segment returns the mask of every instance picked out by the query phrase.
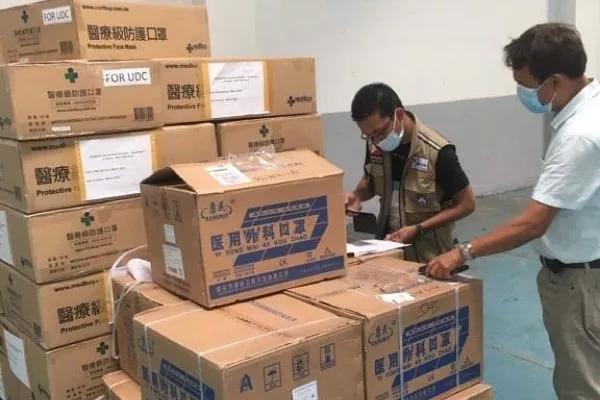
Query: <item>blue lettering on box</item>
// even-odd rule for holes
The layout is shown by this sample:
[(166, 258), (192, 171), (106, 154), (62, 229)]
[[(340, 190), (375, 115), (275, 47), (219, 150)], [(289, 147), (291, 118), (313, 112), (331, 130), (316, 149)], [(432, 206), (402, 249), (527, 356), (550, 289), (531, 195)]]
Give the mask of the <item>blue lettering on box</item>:
[[(238, 231), (212, 235), (210, 239), (211, 249), (218, 257), (224, 252), (228, 255), (237, 255), (233, 267), (241, 267), (258, 262), (282, 257), (303, 252), (308, 252), (317, 248), (328, 227), (328, 211), (327, 196), (309, 198), (255, 207), (248, 209)], [(313, 231), (309, 233), (306, 230), (306, 222), (308, 218), (317, 218)]]
[[(458, 366), (462, 352), (470, 334), (469, 306), (461, 307), (457, 313), (453, 311), (418, 323), (407, 327), (403, 330), (402, 354), (396, 352), (375, 360), (373, 368), (376, 376), (381, 377), (395, 376), (392, 386), (392, 399), (418, 400), (436, 397), (465, 383), (481, 377), (481, 364), (468, 361)], [(411, 380), (427, 375), (431, 384), (416, 391), (409, 393), (408, 386)], [(448, 366), (456, 373), (438, 380), (434, 375), (437, 369)], [(455, 335), (458, 329), (458, 343)], [(398, 362), (400, 356), (402, 363)], [(401, 366), (404, 371), (400, 371)]]
[[(169, 361), (162, 359), (161, 362), (159, 375), (161, 384), (155, 383), (153, 378), (152, 386), (154, 391), (166, 395), (170, 394), (171, 398), (177, 399), (178, 397), (182, 399), (195, 400), (215, 400), (216, 396), (215, 391), (205, 383), (201, 381), (194, 376), (189, 374)], [(155, 375), (154, 371), (152, 374)]]
[(217, 299), (249, 291), (267, 287), (307, 277), (325, 273), (345, 268), (344, 267), (344, 256), (338, 256), (292, 267), (278, 269), (277, 271), (254, 275), (226, 282), (214, 284), (209, 287), (209, 291), (211, 299)]
[[(209, 287), (210, 299), (217, 299), (329, 272), (344, 268), (344, 256), (333, 252), (328, 249), (321, 255), (311, 254), (318, 247), (328, 227), (328, 200), (326, 195), (250, 208), (246, 211), (239, 230), (212, 235), (210, 239), (210, 245), (215, 257), (234, 256), (233, 268), (240, 272), (256, 263), (268, 260), (280, 259), (278, 270), (260, 274), (247, 274), (236, 279), (217, 283)], [(285, 257), (301, 253), (307, 253), (305, 262), (289, 266)]]

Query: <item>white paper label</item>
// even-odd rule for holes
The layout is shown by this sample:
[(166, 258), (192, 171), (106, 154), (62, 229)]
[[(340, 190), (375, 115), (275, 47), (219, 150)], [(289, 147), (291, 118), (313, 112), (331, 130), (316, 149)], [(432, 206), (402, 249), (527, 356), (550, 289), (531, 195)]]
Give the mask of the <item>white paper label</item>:
[(28, 388), (30, 389), (30, 385), (29, 380), (26, 362), (24, 346), (23, 340), (4, 329), (4, 335), (7, 354), (10, 369), (15, 376)]
[(6, 212), (0, 209), (0, 259), (6, 263), (14, 266), (9, 233)]
[(171, 244), (176, 244), (176, 239), (174, 226), (173, 226), (169, 224), (164, 224), (164, 229), (165, 241)]
[(205, 171), (208, 173), (223, 186), (229, 186), (250, 183), (251, 179), (240, 171), (240, 170), (231, 164), (224, 164), (217, 166), (205, 167)]
[(104, 70), (102, 70), (103, 76), (104, 86), (107, 87), (132, 86), (151, 85), (152, 81), (150, 68), (146, 67), (142, 68), (133, 68)]
[(293, 400), (318, 400), (318, 396), (317, 381), (315, 380), (296, 388), (292, 392), (292, 396)]
[(209, 73), (211, 108), (212, 118), (218, 118), (251, 115), (264, 114), (268, 112), (265, 108), (264, 66), (262, 62), (232, 62), (228, 63), (209, 63)]
[(399, 292), (397, 293), (391, 293), (380, 295), (378, 297), (385, 302), (398, 305), (399, 304), (401, 304), (405, 302), (414, 300), (414, 297), (408, 293), (404, 292)]
[(42, 10), (42, 19), (44, 25), (48, 25), (68, 23), (72, 22), (72, 15), (70, 6), (55, 7), (57, 8), (46, 9)]
[(169, 275), (173, 276), (180, 279), (185, 280), (185, 274), (182, 256), (181, 250), (174, 246), (163, 244), (163, 252), (166, 271)]
[(150, 135), (136, 135), (131, 137), (85, 140), (80, 140), (79, 147), (83, 178), (87, 200), (93, 200), (135, 194), (140, 193), (140, 182), (152, 174), (152, 143)]
[(58, 133), (65, 132), (69, 132), (71, 131), (71, 127), (69, 126), (58, 126), (54, 127), (51, 127), (51, 130), (54, 132)]

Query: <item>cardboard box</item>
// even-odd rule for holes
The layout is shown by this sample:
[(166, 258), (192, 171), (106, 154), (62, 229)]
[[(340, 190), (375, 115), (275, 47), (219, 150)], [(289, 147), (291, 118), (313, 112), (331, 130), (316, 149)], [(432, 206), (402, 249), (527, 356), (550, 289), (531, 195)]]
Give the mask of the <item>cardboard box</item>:
[(3, 42), (1, 35), (0, 38), (0, 65), (2, 65), (6, 63), (6, 61), (4, 57), (4, 53)]
[(486, 384), (479, 384), (464, 390), (454, 395), (447, 398), (447, 400), (495, 400), (494, 392), (492, 387)]
[(280, 400), (285, 398), (343, 400), (364, 398), (360, 325), (355, 321), (341, 317), (290, 297), (280, 294), (209, 311), (189, 302), (179, 305), (162, 307), (140, 314), (134, 318), (134, 325), (143, 379), (141, 385), (143, 397), (148, 399), (165, 390), (192, 399), (225, 399)]
[(115, 300), (114, 328), (117, 340), (117, 352), (119, 359), (121, 369), (133, 378), (138, 384), (141, 380), (136, 353), (136, 344), (133, 329), (133, 318), (136, 314), (164, 305), (174, 304), (183, 302), (182, 299), (161, 288), (157, 285), (153, 283), (140, 283), (133, 287), (136, 282), (132, 276), (126, 276), (113, 278), (112, 283), (113, 297)]
[(138, 195), (140, 182), (155, 170), (173, 164), (217, 160), (217, 153), (215, 132), (212, 123), (162, 128), (152, 131), (132, 132), (109, 136), (103, 135), (99, 136), (20, 142), (0, 138), (0, 201), (22, 212), (32, 213), (59, 209)]
[(45, 349), (53, 349), (109, 333), (112, 310), (109, 300), (107, 273), (103, 272), (61, 282), (38, 285), (28, 279), (4, 263), (0, 262), (0, 293), (5, 311), (6, 318)]
[(404, 253), (403, 249), (396, 249), (378, 253), (370, 253), (358, 256), (350, 254), (347, 255), (347, 267), (358, 266), (366, 262), (368, 262), (378, 258), (385, 257), (392, 257), (404, 260)]
[(0, 352), (8, 367), (3, 369), (3, 377), (5, 382), (9, 380), (11, 386), (5, 386), (7, 398), (17, 400), (33, 398), (40, 399), (70, 399), (95, 400), (106, 393), (102, 380), (102, 376), (118, 369), (117, 365), (110, 355), (110, 335), (102, 336), (75, 344), (49, 351), (43, 349), (4, 318), (0, 318), (2, 325)]
[(0, 204), (0, 260), (10, 265), (36, 283), (54, 282), (108, 269), (122, 252), (146, 243), (141, 198), (133, 198), (113, 201), (84, 207), (72, 208), (37, 214), (25, 214)]
[(317, 113), (315, 61), (313, 58), (199, 58), (197, 59), (159, 59), (162, 65), (162, 90), (165, 108), (165, 123), (169, 124), (264, 116), (279, 116)]
[(19, 380), (11, 373), (8, 361), (6, 357), (5, 351), (0, 344), (0, 368), (2, 376), (0, 391), (0, 398), (3, 400), (17, 400), (31, 398), (31, 393), (25, 386), (21, 384)]
[(167, 57), (210, 56), (210, 46), (207, 11), (206, 7), (187, 5), (145, 4), (140, 2), (81, 0), (51, 0), (0, 10), (0, 30), (5, 46), (5, 56), (9, 62), (30, 62), (75, 59), (106, 60), (146, 59), (156, 57)]
[(306, 115), (304, 116), (280, 117), (226, 122), (217, 125), (217, 136), (219, 147), (219, 155), (224, 156), (231, 154), (242, 154), (254, 152), (264, 147), (273, 146), (277, 152), (299, 149), (309, 149), (322, 156), (324, 155), (324, 141), (321, 117), (317, 115)]
[(235, 163), (221, 162), (172, 166), (158, 171), (142, 183), (145, 222), (154, 282), (177, 294), (208, 308), (279, 291), (288, 288), (340, 276), (345, 273), (346, 229), (343, 202), (343, 171), (307, 149), (273, 154), (271, 158), (259, 161), (257, 157), (237, 159)]
[(418, 265), (390, 257), (382, 257), (355, 267), (348, 268), (347, 276), (341, 279), (287, 290), (289, 294), (344, 316), (361, 320), (363, 324), (366, 398), (370, 400), (381, 399), (445, 399), (450, 395), (480, 382), (482, 377), (483, 330), (482, 321), (482, 280), (461, 278), (451, 283), (433, 281), (418, 274)]
[(163, 126), (163, 115), (158, 63), (151, 61), (133, 61), (89, 63), (85, 60), (44, 64), (13, 64), (0, 66), (0, 137), (22, 140), (82, 135), (145, 129)]
[(140, 386), (126, 373), (123, 371), (117, 371), (106, 375), (102, 378), (107, 390), (107, 394), (108, 398), (105, 400), (142, 400), (142, 395)]

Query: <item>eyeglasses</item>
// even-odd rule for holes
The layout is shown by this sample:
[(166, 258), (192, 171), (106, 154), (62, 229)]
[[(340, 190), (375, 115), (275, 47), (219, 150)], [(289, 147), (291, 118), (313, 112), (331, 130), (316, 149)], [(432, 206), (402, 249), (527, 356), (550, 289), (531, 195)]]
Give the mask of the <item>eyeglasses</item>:
[(385, 127), (378, 130), (380, 131), (373, 135), (366, 135), (365, 133), (361, 132), (361, 139), (366, 141), (370, 140), (374, 142), (378, 142), (382, 140), (389, 134), (390, 130), (390, 124), (393, 123), (394, 119), (390, 118), (390, 121), (384, 126)]

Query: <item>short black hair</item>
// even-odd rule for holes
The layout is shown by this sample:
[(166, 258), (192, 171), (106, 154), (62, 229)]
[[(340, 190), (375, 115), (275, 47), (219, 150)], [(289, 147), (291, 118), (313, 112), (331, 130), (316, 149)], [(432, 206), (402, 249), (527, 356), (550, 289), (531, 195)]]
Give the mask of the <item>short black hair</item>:
[(351, 117), (356, 122), (362, 121), (377, 112), (383, 117), (391, 117), (397, 108), (403, 108), (402, 102), (396, 92), (389, 86), (383, 83), (375, 82), (364, 86), (358, 90), (353, 99), (351, 105)]
[(553, 74), (563, 74), (572, 79), (577, 79), (584, 75), (587, 62), (587, 56), (579, 33), (574, 26), (563, 23), (545, 23), (534, 25), (504, 47), (504, 60), (507, 67), (517, 70), (528, 67), (530, 73), (540, 84)]

